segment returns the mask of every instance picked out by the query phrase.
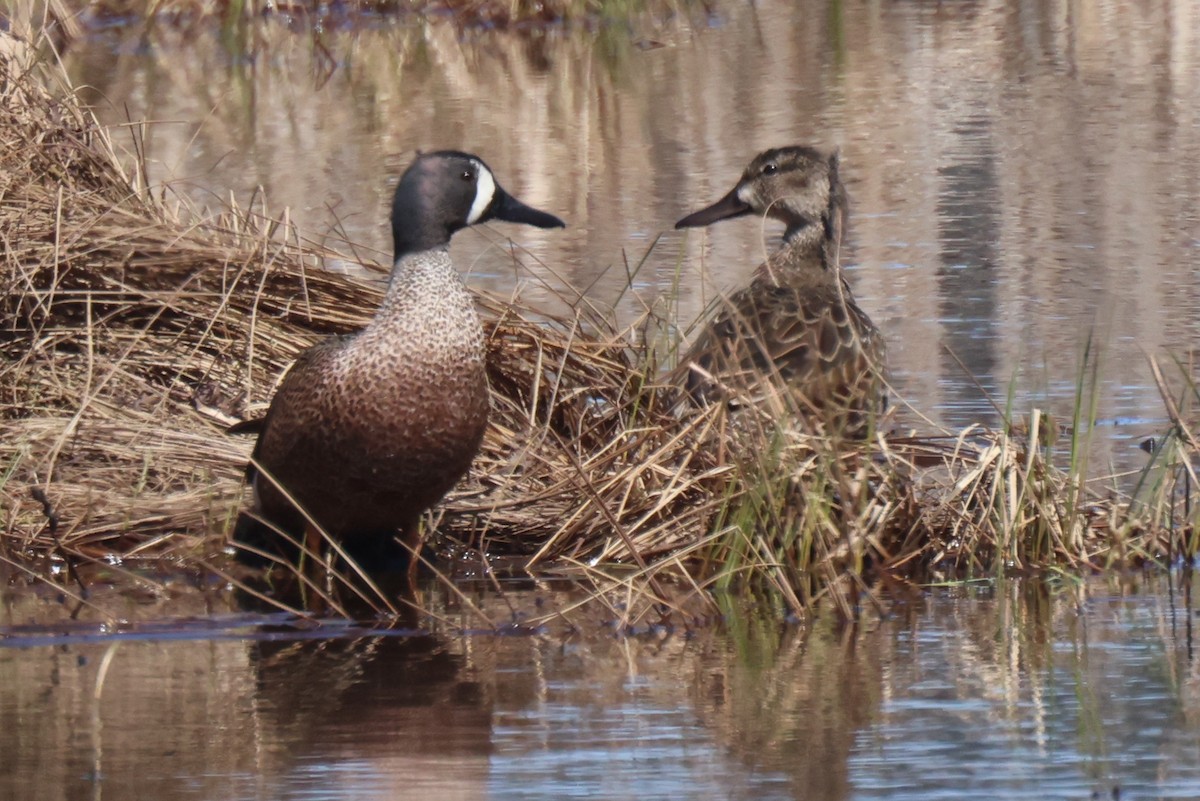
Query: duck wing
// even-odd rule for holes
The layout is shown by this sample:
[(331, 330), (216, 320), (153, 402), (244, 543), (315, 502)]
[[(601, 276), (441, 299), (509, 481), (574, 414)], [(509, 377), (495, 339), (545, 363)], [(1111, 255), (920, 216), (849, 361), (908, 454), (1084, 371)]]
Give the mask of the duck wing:
[(797, 410), (806, 416), (832, 409), (879, 413), (887, 404), (880, 379), (885, 361), (884, 340), (865, 313), (858, 307), (845, 284), (792, 286), (757, 281), (731, 297), (683, 358), (679, 369), (688, 371), (684, 383), (691, 397), (703, 403), (720, 399), (735, 405), (764, 402), (782, 390), (797, 403)]
[[(227, 427), (226, 434), (257, 434), (258, 438), (253, 449), (251, 461), (247, 463), (244, 473), (246, 483), (253, 483), (258, 471), (255, 465), (266, 462), (277, 463), (286, 459), (286, 454), (278, 452), (281, 445), (272, 444), (268, 452), (264, 454), (264, 441), (268, 441), (268, 432), (275, 426), (291, 427), (304, 424), (297, 419), (297, 410), (308, 404), (302, 399), (309, 396), (313, 390), (311, 376), (321, 374), (323, 364), (330, 363), (349, 339), (344, 336), (335, 336), (317, 343), (299, 355), (285, 373), (264, 416), (244, 420)], [(271, 437), (269, 441), (283, 443), (283, 448), (290, 439)]]

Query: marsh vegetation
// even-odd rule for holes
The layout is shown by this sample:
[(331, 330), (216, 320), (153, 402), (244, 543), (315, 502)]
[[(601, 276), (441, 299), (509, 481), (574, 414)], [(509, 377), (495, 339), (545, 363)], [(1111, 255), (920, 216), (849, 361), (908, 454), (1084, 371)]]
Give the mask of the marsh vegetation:
[[(1099, 476), (1088, 461), (1099, 395), (1099, 355), (1088, 349), (1076, 375), (1074, 407), (1068, 419), (998, 402), (999, 426), (941, 430), (881, 419), (861, 445), (764, 423), (755, 448), (731, 447), (721, 408), (690, 409), (663, 379), (692, 323), (669, 296), (630, 319), (580, 292), (548, 266), (541, 288), (557, 309), (505, 295), (481, 294), (488, 334), (493, 418), (472, 475), (429, 520), (442, 555), (485, 554), (497, 568), (584, 579), (600, 598), (622, 597), (628, 619), (673, 609), (715, 608), (714, 590), (753, 596), (782, 611), (802, 611), (823, 600), (850, 616), (887, 583), (1046, 570), (1084, 571), (1192, 558), (1196, 552), (1192, 364), (1153, 361), (1169, 427), (1147, 445), (1148, 463), (1138, 476)], [(251, 443), (224, 434), (225, 426), (260, 409), (294, 356), (320, 337), (355, 330), (369, 319), (381, 297), (377, 282), (323, 268), (357, 262), (378, 274), (383, 268), (353, 252), (309, 239), (285, 218), (266, 213), (264, 199), (207, 211), (149, 179), (139, 154), (121, 152), (72, 91), (59, 66), (7, 34), (4, 41), (0, 227), (5, 245), (0, 384), (0, 499), (3, 505), (0, 557), (23, 580), (60, 583), (73, 593), (66, 565), (153, 560), (224, 570), (226, 535), (245, 497), (240, 477)]]

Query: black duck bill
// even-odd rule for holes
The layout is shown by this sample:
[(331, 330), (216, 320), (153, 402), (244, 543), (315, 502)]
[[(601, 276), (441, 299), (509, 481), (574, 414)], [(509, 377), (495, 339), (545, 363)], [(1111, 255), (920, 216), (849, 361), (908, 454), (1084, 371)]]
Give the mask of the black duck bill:
[(502, 188), (496, 185), (494, 198), (486, 218), (525, 224), (545, 229), (558, 227), (565, 228), (565, 222), (553, 215), (528, 206), (508, 193)]
[(739, 198), (738, 194), (740, 185), (732, 190), (725, 196), (710, 206), (695, 212), (679, 220), (675, 225), (675, 229), (706, 226), (721, 220), (729, 219), (745, 215), (752, 211), (751, 206)]

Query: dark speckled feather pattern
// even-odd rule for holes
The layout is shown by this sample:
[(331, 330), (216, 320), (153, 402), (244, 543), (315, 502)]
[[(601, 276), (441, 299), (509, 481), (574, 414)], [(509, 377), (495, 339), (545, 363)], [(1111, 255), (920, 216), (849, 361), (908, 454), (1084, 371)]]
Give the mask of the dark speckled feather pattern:
[(697, 402), (727, 401), (734, 407), (749, 404), (762, 405), (781, 398), (806, 419), (820, 421), (824, 428), (860, 433), (868, 417), (886, 409), (886, 391), (882, 378), (886, 360), (885, 340), (856, 302), (847, 284), (840, 277), (837, 258), (846, 203), (838, 173), (836, 156), (825, 156), (807, 147), (770, 150), (753, 160), (735, 190), (716, 204), (681, 221), (680, 226), (702, 224), (747, 213), (766, 214), (788, 224), (782, 247), (757, 269), (750, 285), (730, 296), (680, 361), (675, 378)]
[[(306, 529), (306, 521), (288, 495), (295, 499), (328, 534), (348, 544), (386, 542), (400, 532), (410, 546), (417, 545), (419, 515), (442, 498), (467, 471), (478, 449), (487, 424), (489, 403), (483, 330), (472, 297), (453, 265), (448, 247), (452, 234), (466, 226), (494, 219), (550, 228), (564, 226), (558, 218), (527, 206), (505, 192), (480, 158), (454, 150), (419, 155), (402, 177), (393, 199), (392, 226), (396, 257), (387, 293), (373, 321), (361, 333), (320, 342), (301, 355), (283, 378), (265, 418), (253, 456), (261, 471), (251, 470), (259, 515), (296, 537)], [(239, 524), (238, 540), (257, 547), (264, 540), (260, 530)]]
[[(413, 518), (439, 500), (466, 471), (477, 450), (487, 423), (488, 407), (483, 331), (471, 296), (452, 265), (448, 250), (444, 247), (407, 256), (399, 261), (384, 301), (373, 323), (356, 336), (327, 341), (307, 351), (290, 370), (278, 390), (256, 452), (257, 461), (298, 498), (330, 533), (339, 537), (385, 532), (416, 523), (413, 519), (398, 519), (398, 509)], [(256, 483), (262, 513), (273, 520), (296, 520), (290, 502), (261, 476)]]

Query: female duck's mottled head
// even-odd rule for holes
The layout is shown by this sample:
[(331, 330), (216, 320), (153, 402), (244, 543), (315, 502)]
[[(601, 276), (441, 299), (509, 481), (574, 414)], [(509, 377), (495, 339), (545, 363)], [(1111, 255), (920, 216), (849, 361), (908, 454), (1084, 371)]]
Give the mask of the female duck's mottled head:
[(676, 223), (675, 228), (706, 226), (718, 221), (750, 214), (764, 215), (784, 222), (787, 227), (785, 238), (790, 239), (799, 229), (820, 224), (827, 239), (840, 236), (840, 228), (845, 211), (846, 196), (838, 174), (838, 156), (836, 152), (828, 155), (808, 146), (791, 146), (765, 151), (754, 158), (736, 185), (727, 195), (710, 206), (685, 217)]
[(531, 208), (504, 191), (496, 181), (490, 168), (477, 156), (457, 151), (439, 151), (418, 155), (402, 177), (394, 195), (391, 219), (395, 253), (394, 258), (446, 244), (454, 233), (464, 227), (494, 219), (523, 223), (542, 228), (565, 227), (564, 222), (553, 215)]

